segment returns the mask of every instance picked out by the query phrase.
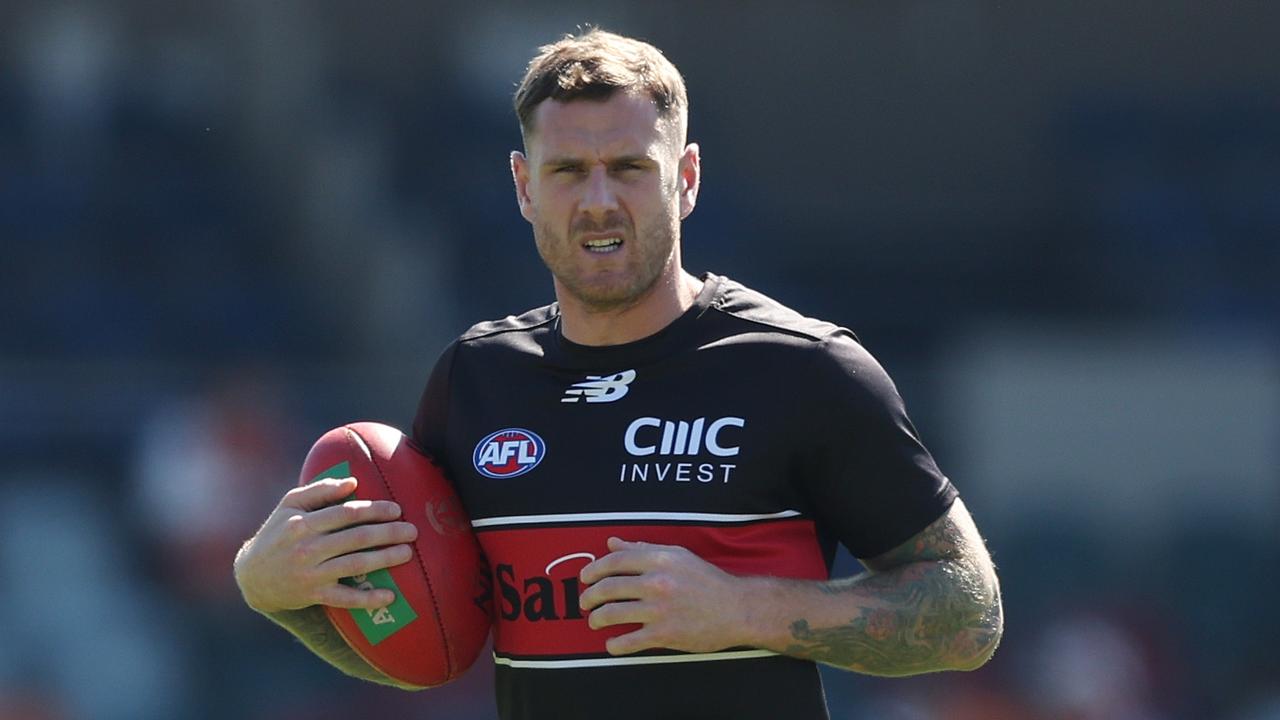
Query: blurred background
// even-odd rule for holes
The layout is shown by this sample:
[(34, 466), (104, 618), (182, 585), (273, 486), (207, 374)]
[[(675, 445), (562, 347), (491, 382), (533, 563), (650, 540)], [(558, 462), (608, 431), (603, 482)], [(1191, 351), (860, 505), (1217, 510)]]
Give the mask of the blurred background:
[(704, 150), (704, 192), (684, 230), (686, 267), (731, 275), (803, 311), (853, 328), (894, 375), (921, 432), (987, 535), (1004, 583), (1007, 631), (1000, 653), (980, 672), (891, 680), (827, 672), (828, 697), (835, 720), (1280, 719), (1280, 291), (1280, 4), (1255, 2), (719, 2), (366, 3), (281, 0), (71, 2), (10, 0), (0, 4), (0, 579), (0, 720), (404, 717), (486, 719), (495, 716), (487, 661), (450, 688), (412, 695), (346, 680), (241, 604), (229, 571), (233, 553), (292, 484), (311, 439), (345, 420), (374, 419), (406, 427), (435, 355), (469, 324), (549, 302), (552, 288), (514, 203), (506, 156), (520, 141), (509, 98), (535, 47), (589, 22), (655, 42), (687, 76), (692, 136)]

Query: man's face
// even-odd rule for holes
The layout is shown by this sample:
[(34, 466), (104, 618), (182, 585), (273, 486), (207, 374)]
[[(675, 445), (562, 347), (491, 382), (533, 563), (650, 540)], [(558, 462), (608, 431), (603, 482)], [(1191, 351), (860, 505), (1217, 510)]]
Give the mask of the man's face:
[(593, 311), (626, 308), (638, 302), (661, 278), (673, 281), (680, 270), (678, 245), (680, 221), (692, 211), (698, 184), (698, 150), (695, 144), (681, 149), (675, 123), (660, 120), (654, 102), (642, 95), (618, 91), (606, 100), (543, 101), (535, 110), (532, 131), (526, 139), (527, 157), (516, 151), (511, 158), (521, 213), (532, 225), (538, 251), (555, 278), (558, 294), (569, 294)]

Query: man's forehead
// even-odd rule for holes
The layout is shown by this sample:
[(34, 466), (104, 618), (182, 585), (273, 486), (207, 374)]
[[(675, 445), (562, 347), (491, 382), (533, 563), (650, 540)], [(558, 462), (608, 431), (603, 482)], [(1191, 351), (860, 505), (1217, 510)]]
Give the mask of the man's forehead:
[(549, 99), (535, 109), (530, 149), (546, 157), (578, 153), (643, 154), (651, 148), (667, 140), (671, 123), (659, 117), (656, 106), (648, 97), (634, 93), (618, 92), (606, 99), (576, 99), (565, 102)]

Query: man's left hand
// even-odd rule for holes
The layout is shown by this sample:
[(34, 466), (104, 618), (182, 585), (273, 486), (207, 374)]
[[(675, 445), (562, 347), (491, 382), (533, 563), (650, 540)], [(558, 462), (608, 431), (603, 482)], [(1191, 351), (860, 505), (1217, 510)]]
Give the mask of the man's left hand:
[(580, 607), (590, 613), (588, 620), (591, 628), (598, 629), (621, 624), (642, 624), (641, 629), (607, 640), (606, 648), (611, 655), (625, 655), (652, 648), (664, 648), (692, 652), (712, 652), (742, 644), (746, 623), (744, 582), (700, 558), (684, 547), (627, 541), (612, 536), (607, 542), (610, 553), (585, 566), (579, 578), (590, 586), (580, 597)]

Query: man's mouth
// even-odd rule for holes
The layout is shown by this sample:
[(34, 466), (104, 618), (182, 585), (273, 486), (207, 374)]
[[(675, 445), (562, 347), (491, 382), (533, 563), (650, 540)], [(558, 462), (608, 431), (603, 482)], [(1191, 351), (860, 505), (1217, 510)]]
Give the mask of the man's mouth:
[(588, 251), (596, 253), (607, 253), (615, 251), (622, 246), (622, 241), (621, 237), (615, 236), (586, 240), (583, 245)]

